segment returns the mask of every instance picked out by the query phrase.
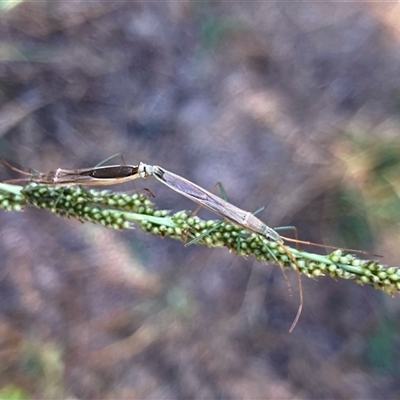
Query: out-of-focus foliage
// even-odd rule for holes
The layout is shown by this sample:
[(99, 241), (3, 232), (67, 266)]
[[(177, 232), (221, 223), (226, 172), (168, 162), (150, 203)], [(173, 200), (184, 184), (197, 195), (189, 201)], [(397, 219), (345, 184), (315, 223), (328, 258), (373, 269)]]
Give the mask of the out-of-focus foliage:
[[(366, 247), (372, 243), (371, 231), (368, 225), (372, 225), (375, 231), (379, 229), (384, 236), (385, 231), (392, 232), (399, 241), (400, 239), (400, 140), (382, 135), (381, 140), (375, 140), (379, 132), (366, 132), (345, 136), (336, 143), (336, 156), (341, 158), (344, 166), (344, 174), (337, 205), (342, 211), (342, 217), (336, 221), (344, 220), (346, 224), (339, 228), (340, 234), (347, 238), (347, 243), (358, 243)], [(348, 216), (348, 212), (356, 213), (352, 216)], [(358, 241), (352, 242), (356, 237)]]
[(365, 354), (368, 361), (373, 369), (382, 374), (390, 374), (397, 375), (399, 372), (399, 365), (397, 355), (397, 350), (400, 345), (400, 336), (397, 325), (393, 322), (393, 319), (383, 317), (381, 320), (377, 330), (371, 336), (366, 343)]
[(0, 0), (0, 12), (9, 10), (13, 8), (24, 1), (25, 0)]
[(11, 385), (7, 385), (0, 388), (0, 398), (3, 400), (24, 400), (28, 398), (28, 396), (21, 389), (10, 384)]

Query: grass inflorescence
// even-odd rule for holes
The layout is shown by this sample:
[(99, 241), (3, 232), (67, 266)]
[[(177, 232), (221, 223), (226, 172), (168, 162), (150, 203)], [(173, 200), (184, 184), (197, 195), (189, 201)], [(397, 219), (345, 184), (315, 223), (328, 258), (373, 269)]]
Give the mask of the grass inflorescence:
[(169, 237), (186, 242), (194, 238), (199, 238), (195, 243), (213, 247), (225, 247), (242, 257), (254, 256), (260, 262), (279, 263), (280, 266), (298, 270), (309, 277), (316, 278), (327, 275), (336, 278), (350, 279), (360, 284), (366, 284), (391, 294), (400, 290), (400, 267), (388, 267), (375, 260), (363, 260), (338, 248), (326, 256), (296, 249), (285, 245), (296, 261), (297, 266), (280, 245), (276, 242), (267, 240), (264, 236), (249, 232), (240, 227), (224, 221), (216, 220), (204, 220), (185, 211), (172, 213), (166, 210), (157, 210), (153, 203), (144, 195), (123, 193), (106, 190), (88, 190), (78, 186), (63, 187), (30, 183), (24, 186), (13, 185), (0, 183), (0, 207), (7, 211), (21, 211), (28, 205), (47, 210), (64, 217), (74, 218), (82, 222), (91, 222), (115, 229), (132, 229), (135, 222), (146, 232), (163, 237)]

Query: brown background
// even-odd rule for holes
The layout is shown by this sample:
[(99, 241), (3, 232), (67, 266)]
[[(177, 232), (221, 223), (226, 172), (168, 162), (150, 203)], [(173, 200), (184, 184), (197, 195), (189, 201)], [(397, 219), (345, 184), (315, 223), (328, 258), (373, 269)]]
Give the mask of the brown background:
[[(383, 254), (388, 265), (399, 265), (400, 166), (399, 121), (400, 102), (400, 7), (395, 4), (254, 2), (58, 2), (22, 3), (0, 13), (0, 153), (15, 165), (45, 171), (93, 166), (114, 153), (122, 153), (127, 163), (155, 163), (180, 174), (208, 189), (221, 180), (232, 203), (250, 211), (266, 206), (260, 217), (271, 226), (296, 225), (302, 239), (359, 248)], [(29, 209), (22, 213), (0, 213), (0, 397), (168, 399), (399, 398), (399, 299), (350, 282), (303, 278), (305, 302), (302, 316), (292, 335), (287, 332), (299, 305), (296, 289), (290, 297), (279, 268), (236, 257), (225, 250), (193, 246), (185, 249), (180, 242), (146, 235), (141, 230), (118, 232), (57, 217), (44, 211)], [(153, 190), (159, 208), (194, 210), (195, 205), (152, 180), (135, 184)], [(16, 176), (1, 169), (2, 180)], [(133, 190), (129, 184), (120, 190)]]

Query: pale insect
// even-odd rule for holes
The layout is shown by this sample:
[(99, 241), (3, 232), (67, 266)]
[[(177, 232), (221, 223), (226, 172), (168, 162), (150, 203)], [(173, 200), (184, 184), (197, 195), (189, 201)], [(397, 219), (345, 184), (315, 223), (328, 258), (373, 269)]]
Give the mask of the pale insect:
[(213, 212), (218, 214), (230, 221), (245, 228), (246, 229), (264, 236), (271, 240), (282, 244), (283, 240), (277, 232), (265, 224), (251, 213), (243, 210), (237, 207), (188, 180), (178, 175), (164, 169), (158, 166), (154, 166), (140, 163), (138, 169), (138, 174), (141, 178), (145, 178), (152, 176), (175, 191), (179, 193)]
[(265, 224), (251, 213), (243, 210), (237, 207), (217, 196), (186, 179), (180, 176), (155, 165), (149, 165), (139, 162), (138, 173), (141, 178), (145, 178), (152, 176), (175, 191), (217, 214), (238, 225), (252, 232), (260, 234), (273, 241), (277, 242), (289, 257), (296, 267), (296, 271), (298, 275), (300, 303), (296, 316), (289, 330), (290, 333), (294, 328), (301, 314), (303, 302), (302, 286), (300, 274), (298, 265), (294, 256), (283, 244), (284, 240), (276, 231)]

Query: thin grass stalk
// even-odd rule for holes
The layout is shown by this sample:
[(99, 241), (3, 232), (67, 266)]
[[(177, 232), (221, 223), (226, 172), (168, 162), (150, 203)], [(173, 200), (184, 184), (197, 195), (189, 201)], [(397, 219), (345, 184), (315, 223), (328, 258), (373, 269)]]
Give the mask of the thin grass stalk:
[[(106, 190), (87, 190), (79, 186), (63, 187), (30, 183), (23, 187), (22, 186), (0, 183), (0, 208), (9, 211), (23, 211), (28, 205), (49, 211), (63, 217), (74, 218), (82, 222), (90, 222), (114, 229), (133, 229), (135, 223), (143, 230), (154, 235), (176, 239), (185, 243), (190, 239), (200, 237), (196, 244), (211, 247), (224, 247), (241, 257), (253, 256), (260, 262), (278, 263), (284, 268), (297, 269), (294, 264), (278, 243), (268, 240), (263, 236), (249, 232), (238, 226), (218, 220), (204, 220), (185, 211), (173, 213), (167, 210), (157, 210), (153, 203), (144, 195), (123, 193)], [(301, 273), (311, 278), (318, 278), (324, 276), (351, 280), (362, 285), (366, 284), (390, 294), (400, 291), (400, 268), (395, 266), (388, 267), (377, 260), (365, 260), (338, 248), (327, 255), (323, 255), (296, 249), (285, 245), (293, 255)]]

